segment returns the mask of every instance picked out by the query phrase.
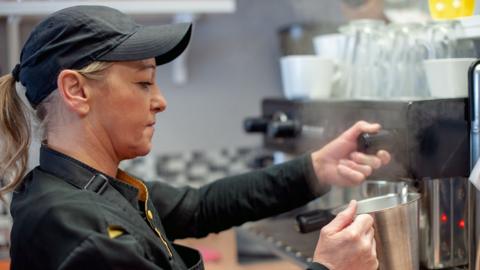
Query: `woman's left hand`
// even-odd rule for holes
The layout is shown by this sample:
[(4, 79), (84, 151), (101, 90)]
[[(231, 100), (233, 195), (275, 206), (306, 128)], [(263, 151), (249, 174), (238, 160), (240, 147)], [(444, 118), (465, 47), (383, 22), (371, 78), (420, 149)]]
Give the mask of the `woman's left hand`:
[(368, 155), (357, 151), (357, 138), (363, 133), (377, 133), (382, 127), (378, 124), (374, 124), (363, 121), (359, 121), (335, 139), (319, 150), (312, 153), (312, 157), (313, 167), (317, 177), (321, 183), (339, 186), (351, 186), (360, 184), (375, 170), (390, 162), (391, 156), (387, 151), (381, 150), (374, 155)]

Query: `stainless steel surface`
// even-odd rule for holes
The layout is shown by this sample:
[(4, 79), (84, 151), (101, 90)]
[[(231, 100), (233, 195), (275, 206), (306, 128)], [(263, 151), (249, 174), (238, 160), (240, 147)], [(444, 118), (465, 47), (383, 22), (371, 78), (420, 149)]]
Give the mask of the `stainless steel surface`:
[[(380, 270), (414, 270), (419, 269), (419, 233), (418, 218), (420, 194), (416, 193), (403, 194), (397, 193), (364, 199), (357, 202), (357, 214), (371, 214), (374, 218), (374, 222), (375, 238)], [(343, 206), (333, 210), (332, 213), (337, 214), (347, 207)]]
[[(357, 208), (356, 213), (357, 215), (366, 214), (373, 214), (378, 212), (382, 212), (398, 206), (402, 204), (406, 204), (413, 200), (416, 200), (420, 198), (420, 195), (415, 193), (406, 194), (405, 203), (403, 201), (402, 194), (389, 194), (373, 197), (366, 198), (361, 200), (357, 201)], [(344, 205), (339, 207), (332, 210), (332, 213), (335, 215), (339, 214), (341, 211), (345, 210), (348, 205)]]
[(422, 181), (420, 189), (423, 195), (421, 202), (420, 220), (419, 224), (420, 234), (420, 260), (423, 265), (430, 269), (440, 269), (467, 264), (467, 226), (466, 215), (468, 203), (466, 199), (468, 183), (467, 178), (444, 178), (440, 179), (431, 179)]
[[(470, 71), (469, 78), (470, 112), (470, 168), (471, 170), (479, 158), (480, 144), (480, 69), (479, 62), (475, 62)], [(468, 187), (468, 199), (469, 203), (468, 212), (468, 224), (471, 224), (468, 229), (469, 267), (470, 270), (476, 269), (480, 269), (480, 263), (479, 259), (480, 255), (479, 241), (480, 235), (479, 207), (477, 205), (480, 199), (479, 191), (470, 183)]]
[[(376, 243), (380, 270), (413, 270), (419, 269), (419, 250), (418, 245), (419, 241), (418, 222), (418, 214), (420, 194), (416, 193), (408, 193), (404, 199), (402, 195), (398, 193), (369, 198), (358, 201), (357, 210), (357, 214), (371, 214), (374, 218), (375, 239)], [(333, 213), (337, 214), (345, 208), (345, 205), (334, 210)]]
[(405, 186), (408, 186), (408, 182), (400, 180), (396, 182), (379, 180), (368, 180), (358, 186), (345, 188), (332, 187), (330, 191), (326, 194), (305, 206), (305, 210), (322, 209), (332, 209), (347, 204), (351, 200), (360, 200), (368, 198), (390, 194), (400, 194)]
[(334, 188), (327, 194), (311, 202), (305, 206), (276, 217), (262, 220), (253, 223), (245, 224), (243, 228), (252, 233), (256, 239), (261, 239), (261, 242), (267, 246), (278, 255), (294, 262), (303, 267), (312, 260), (313, 254), (319, 235), (319, 231), (303, 234), (299, 234), (295, 229), (295, 218), (298, 214), (315, 209), (332, 209), (346, 204), (353, 199), (360, 200), (377, 196), (392, 194), (400, 194), (401, 190), (404, 186), (406, 182), (401, 181), (395, 182), (368, 180), (356, 187), (346, 188)]
[[(375, 239), (380, 266), (379, 270), (414, 270), (419, 269), (418, 244), (418, 211), (420, 195), (416, 193), (409, 193), (407, 196), (407, 202), (402, 204), (402, 199), (400, 194), (396, 193), (360, 200), (358, 203), (357, 213), (368, 213), (374, 216)], [(268, 219), (253, 223), (243, 226), (258, 237), (262, 239), (279, 255), (294, 261), (303, 266), (312, 260), (314, 250), (318, 239), (319, 231), (303, 234), (297, 234), (294, 229), (294, 219), (292, 218), (299, 210), (272, 219)], [(342, 211), (339, 207), (338, 211)]]
[(416, 193), (409, 193), (407, 197), (407, 202), (403, 203), (400, 195), (396, 194), (392, 194), (381, 197), (364, 200), (359, 205), (358, 212), (360, 213), (364, 211), (373, 215), (374, 219), (375, 238), (380, 270), (415, 270), (419, 269), (419, 252), (418, 243), (419, 239), (418, 228), (418, 212), (420, 195)]

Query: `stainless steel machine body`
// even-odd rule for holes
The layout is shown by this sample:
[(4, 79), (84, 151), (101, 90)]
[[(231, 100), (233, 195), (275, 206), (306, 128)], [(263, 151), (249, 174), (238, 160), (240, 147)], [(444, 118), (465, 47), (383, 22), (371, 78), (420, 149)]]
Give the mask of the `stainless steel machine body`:
[[(247, 131), (264, 132), (264, 145), (269, 149), (294, 155), (317, 149), (338, 135), (357, 121), (362, 120), (380, 123), (385, 131), (389, 132), (388, 138), (379, 144), (378, 148), (385, 148), (393, 154), (392, 162), (375, 173), (371, 178), (392, 181), (407, 180), (422, 194), (419, 225), (420, 231), (420, 259), (423, 266), (429, 269), (441, 269), (468, 264), (467, 231), (469, 224), (467, 217), (467, 177), (470, 171), (469, 164), (469, 142), (468, 99), (440, 99), (393, 101), (330, 101), (290, 101), (282, 99), (267, 99), (262, 102), (262, 118), (250, 119), (245, 122)], [(275, 239), (290, 232), (289, 229), (276, 228), (285, 231), (276, 236), (270, 236), (260, 227), (276, 227), (279, 223), (293, 225), (287, 218), (280, 218), (275, 225), (263, 223), (253, 230), (260, 234), (264, 234), (271, 238), (276, 247), (281, 247), (280, 243), (289, 242), (282, 247), (289, 250), (299, 260), (308, 261), (310, 248), (313, 254), (312, 243), (308, 243), (303, 246), (291, 238), (304, 239), (300, 234), (289, 236), (289, 240)]]
[[(469, 88), (469, 112), (470, 134), (470, 167), (472, 170), (480, 155), (480, 65), (480, 61), (477, 61), (471, 65), (468, 76)], [(468, 227), (468, 232), (469, 270), (476, 270), (480, 269), (480, 247), (478, 246), (480, 243), (480, 207), (478, 207), (478, 203), (480, 203), (480, 192), (476, 189), (474, 185), (470, 183), (468, 187), (468, 200), (469, 204), (468, 213), (468, 223), (472, 225)]]
[(467, 213), (468, 209), (467, 198), (467, 180), (464, 178), (442, 178), (440, 179), (431, 179), (422, 181), (421, 185), (422, 195), (420, 217), (419, 221), (420, 237), (420, 257), (423, 265), (429, 269), (439, 269), (449, 267), (467, 265), (468, 253)]

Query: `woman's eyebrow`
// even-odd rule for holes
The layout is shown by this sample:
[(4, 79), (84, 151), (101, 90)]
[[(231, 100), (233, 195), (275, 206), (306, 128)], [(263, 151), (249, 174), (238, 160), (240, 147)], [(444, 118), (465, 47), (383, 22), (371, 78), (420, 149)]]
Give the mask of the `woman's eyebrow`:
[(147, 70), (151, 70), (151, 74), (152, 80), (153, 80), (155, 76), (156, 66), (157, 65), (146, 63), (139, 63), (137, 66), (137, 72), (141, 72)]
[(156, 69), (156, 66), (152, 64), (145, 64), (141, 63), (143, 64), (139, 64), (137, 68), (138, 71), (142, 71), (146, 69), (150, 69), (150, 68), (154, 70)]

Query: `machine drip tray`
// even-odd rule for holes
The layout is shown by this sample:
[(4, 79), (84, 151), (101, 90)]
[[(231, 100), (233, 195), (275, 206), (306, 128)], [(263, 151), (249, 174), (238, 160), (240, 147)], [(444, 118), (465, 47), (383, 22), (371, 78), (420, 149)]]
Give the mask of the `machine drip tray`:
[(302, 267), (306, 267), (311, 260), (319, 235), (319, 231), (303, 234), (300, 233), (295, 230), (295, 219), (286, 217), (282, 218), (271, 218), (243, 225), (240, 229), (244, 230), (253, 239), (269, 248), (274, 254), (290, 261)]

